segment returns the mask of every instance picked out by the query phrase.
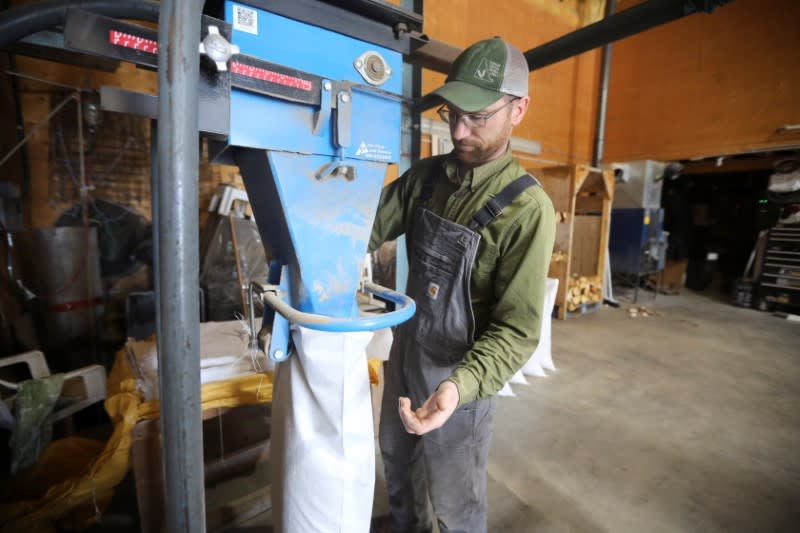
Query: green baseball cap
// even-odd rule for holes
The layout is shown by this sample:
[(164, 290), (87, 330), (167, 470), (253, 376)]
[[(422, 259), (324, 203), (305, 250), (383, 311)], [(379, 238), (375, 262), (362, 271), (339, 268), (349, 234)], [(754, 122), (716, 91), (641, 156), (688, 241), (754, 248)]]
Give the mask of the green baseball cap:
[(528, 73), (527, 62), (520, 50), (498, 37), (477, 42), (462, 52), (454, 62), (444, 85), (432, 92), (454, 106), (466, 112), (475, 112), (484, 109), (506, 95), (521, 97), (528, 95)]

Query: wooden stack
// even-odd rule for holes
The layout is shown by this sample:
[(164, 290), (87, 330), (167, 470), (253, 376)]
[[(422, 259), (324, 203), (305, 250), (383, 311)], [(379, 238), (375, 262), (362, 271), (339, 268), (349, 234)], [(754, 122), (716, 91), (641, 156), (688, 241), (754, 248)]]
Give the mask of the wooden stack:
[(574, 312), (579, 309), (581, 305), (600, 302), (603, 300), (602, 280), (597, 276), (583, 276), (573, 275), (569, 280), (566, 307), (569, 312)]
[(539, 180), (551, 199), (555, 210), (556, 226), (555, 243), (548, 276), (560, 280), (555, 303), (558, 319), (565, 319), (569, 313), (581, 313), (598, 307), (596, 303), (602, 301), (602, 281), (604, 277), (605, 258), (608, 240), (611, 204), (613, 198), (614, 176), (612, 170), (601, 170), (583, 164), (528, 169)]

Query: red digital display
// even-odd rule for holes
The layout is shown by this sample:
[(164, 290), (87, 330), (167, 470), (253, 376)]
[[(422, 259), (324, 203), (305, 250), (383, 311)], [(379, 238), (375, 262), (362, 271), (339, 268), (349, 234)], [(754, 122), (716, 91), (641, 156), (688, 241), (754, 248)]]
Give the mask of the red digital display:
[(304, 79), (279, 73), (262, 68), (248, 65), (237, 62), (232, 62), (230, 69), (232, 73), (281, 85), (306, 91), (311, 91), (313, 87), (312, 82)]
[(114, 30), (109, 30), (109, 42), (114, 45), (123, 47), (151, 54), (157, 55), (159, 50), (157, 41), (151, 39), (147, 39), (130, 34)]

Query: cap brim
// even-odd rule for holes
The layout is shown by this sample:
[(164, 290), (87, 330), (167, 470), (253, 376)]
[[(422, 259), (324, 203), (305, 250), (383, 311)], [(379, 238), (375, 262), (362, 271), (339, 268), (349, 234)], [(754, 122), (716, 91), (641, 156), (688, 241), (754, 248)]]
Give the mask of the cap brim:
[(486, 108), (500, 99), (504, 94), (500, 92), (484, 89), (468, 83), (461, 81), (454, 80), (447, 83), (432, 92), (449, 103), (461, 110), (468, 112), (476, 112)]

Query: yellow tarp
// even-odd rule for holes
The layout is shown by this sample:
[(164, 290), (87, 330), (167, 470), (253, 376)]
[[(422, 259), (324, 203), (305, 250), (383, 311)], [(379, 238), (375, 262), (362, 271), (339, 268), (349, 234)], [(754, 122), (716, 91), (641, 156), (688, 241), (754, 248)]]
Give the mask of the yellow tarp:
[[(54, 441), (45, 449), (36, 465), (13, 479), (8, 492), (15, 500), (0, 503), (0, 531), (54, 532), (56, 526), (68, 529), (82, 529), (93, 523), (110, 502), (114, 489), (130, 468), (132, 429), (138, 421), (159, 418), (159, 405), (158, 401), (144, 402), (136, 386), (136, 380), (128, 364), (124, 347), (117, 355), (115, 364), (108, 378), (105, 407), (115, 427), (107, 443), (81, 438), (68, 438)], [(272, 398), (272, 373), (257, 373), (220, 382), (203, 384), (201, 388), (201, 405), (203, 410), (269, 402)], [(370, 359), (368, 364), (371, 384), (377, 384), (381, 361)]]

